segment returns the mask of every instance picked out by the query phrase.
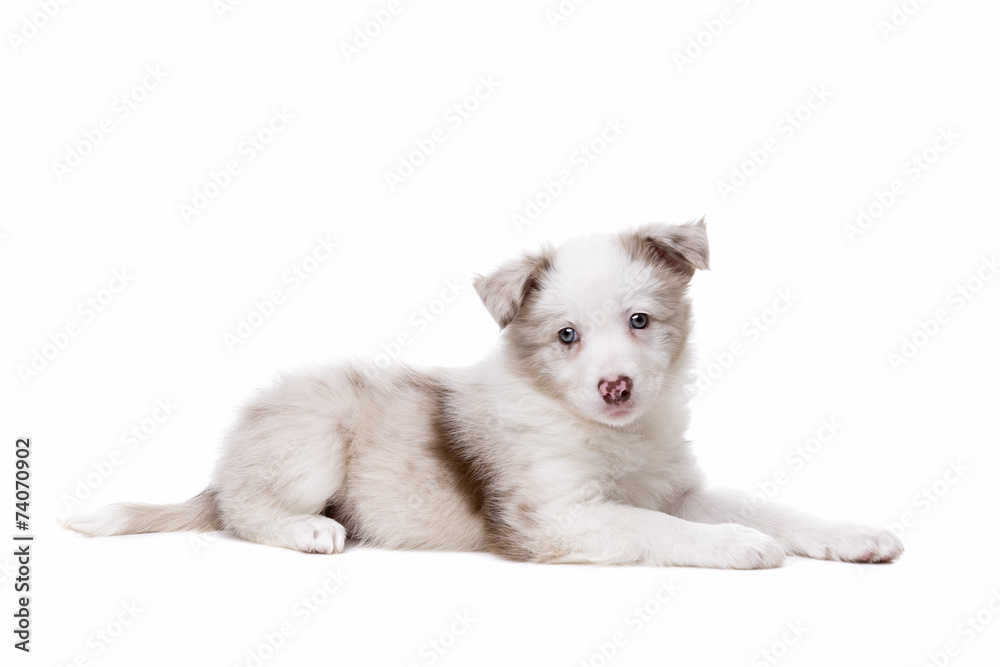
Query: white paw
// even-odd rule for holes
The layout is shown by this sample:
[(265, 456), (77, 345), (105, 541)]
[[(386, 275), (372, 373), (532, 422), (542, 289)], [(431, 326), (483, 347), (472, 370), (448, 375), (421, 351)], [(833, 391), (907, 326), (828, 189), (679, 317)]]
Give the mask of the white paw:
[(294, 545), (297, 550), (308, 553), (333, 554), (342, 553), (345, 545), (346, 532), (343, 526), (330, 518), (319, 516), (312, 516), (296, 519), (296, 524), (293, 528)]
[(757, 530), (738, 524), (721, 524), (711, 526), (711, 536), (706, 546), (705, 561), (696, 565), (708, 567), (735, 569), (758, 569), (779, 567), (785, 559), (785, 549), (773, 538)]
[(857, 524), (843, 523), (833, 528), (799, 540), (790, 549), (792, 553), (813, 558), (860, 563), (881, 563), (893, 561), (901, 555), (904, 549), (902, 542), (893, 534), (886, 530)]

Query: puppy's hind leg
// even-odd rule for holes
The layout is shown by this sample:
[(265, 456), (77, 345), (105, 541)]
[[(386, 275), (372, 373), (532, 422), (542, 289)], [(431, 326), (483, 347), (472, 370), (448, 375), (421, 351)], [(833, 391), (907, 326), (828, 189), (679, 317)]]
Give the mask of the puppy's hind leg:
[(310, 464), (309, 457), (299, 452), (287, 456), (302, 459), (299, 466), (295, 461), (284, 460), (281, 464), (271, 464), (271, 470), (258, 470), (243, 479), (228, 479), (219, 492), (218, 503), (220, 513), (227, 528), (243, 539), (262, 544), (292, 549), (308, 553), (337, 554), (344, 550), (347, 530), (341, 524), (323, 514), (329, 500), (340, 486), (337, 472), (318, 461)]
[(312, 553), (333, 554), (343, 552), (346, 536), (345, 526), (323, 514), (329, 502), (340, 492), (346, 478), (347, 452), (351, 442), (350, 413), (355, 397), (343, 388), (344, 382), (336, 369), (294, 375), (262, 394), (246, 408), (229, 437), (225, 452), (216, 470), (215, 483), (219, 515), (226, 528), (245, 540)]
[(251, 523), (242, 523), (238, 526), (234, 526), (234, 532), (244, 539), (263, 544), (297, 550), (307, 553), (336, 554), (343, 552), (346, 539), (346, 530), (340, 523), (328, 517), (309, 514), (290, 515)]
[(242, 539), (262, 544), (292, 549), (308, 553), (336, 554), (344, 551), (346, 531), (343, 525), (323, 514), (329, 499), (338, 487), (336, 475), (316, 464), (311, 470), (298, 469), (288, 466), (273, 470), (270, 475), (252, 475), (219, 493), (219, 508), (226, 527)]

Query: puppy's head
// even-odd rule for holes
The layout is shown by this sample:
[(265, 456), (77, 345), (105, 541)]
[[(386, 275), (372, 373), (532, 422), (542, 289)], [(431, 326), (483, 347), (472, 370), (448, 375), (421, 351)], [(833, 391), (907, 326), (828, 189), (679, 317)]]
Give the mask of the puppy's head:
[(655, 403), (667, 383), (680, 381), (679, 364), (687, 341), (691, 309), (685, 291), (696, 269), (708, 269), (709, 254), (704, 219), (682, 225), (652, 224), (615, 235), (600, 234), (574, 239), (556, 249), (550, 248), (509, 261), (489, 275), (475, 278), (474, 287), (503, 331), (513, 364), (536, 388), (570, 406), (579, 416), (610, 425), (623, 425), (635, 419)]

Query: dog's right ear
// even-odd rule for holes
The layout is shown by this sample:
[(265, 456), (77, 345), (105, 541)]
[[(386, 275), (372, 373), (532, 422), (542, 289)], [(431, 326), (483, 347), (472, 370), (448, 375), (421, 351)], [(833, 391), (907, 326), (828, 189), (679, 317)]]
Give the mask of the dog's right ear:
[(476, 275), (473, 280), (473, 286), (490, 314), (499, 325), (502, 330), (512, 322), (528, 294), (539, 287), (539, 281), (551, 265), (551, 252), (547, 249), (542, 252), (533, 254), (526, 254), (519, 258), (505, 262), (487, 276)]

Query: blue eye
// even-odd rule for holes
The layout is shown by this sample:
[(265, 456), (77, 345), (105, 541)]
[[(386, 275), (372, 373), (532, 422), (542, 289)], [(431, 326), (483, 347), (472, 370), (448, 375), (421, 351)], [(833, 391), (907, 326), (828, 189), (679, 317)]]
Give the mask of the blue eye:
[(643, 313), (636, 313), (631, 316), (630, 321), (631, 327), (634, 329), (642, 329), (646, 327), (648, 323), (648, 318), (647, 314)]
[(562, 328), (558, 333), (559, 338), (563, 343), (568, 344), (575, 342), (579, 340), (579, 336), (575, 329), (569, 328)]

